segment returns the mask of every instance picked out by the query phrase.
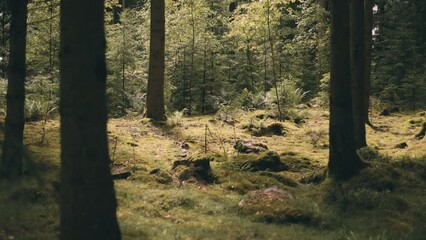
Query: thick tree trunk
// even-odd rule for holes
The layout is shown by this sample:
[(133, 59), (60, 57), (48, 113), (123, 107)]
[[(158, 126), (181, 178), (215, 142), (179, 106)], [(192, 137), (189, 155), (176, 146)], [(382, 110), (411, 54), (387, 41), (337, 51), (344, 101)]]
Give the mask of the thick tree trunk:
[(113, 240), (121, 239), (120, 232), (116, 217), (116, 202), (114, 188), (109, 165), (110, 160), (108, 152), (107, 131), (106, 125), (107, 121), (106, 94), (106, 79), (104, 17), (104, 0), (61, 0), (61, 30), (60, 57), (61, 97), (60, 101), (61, 123), (61, 161), (60, 240), (90, 240), (94, 239)]
[(349, 0), (331, 0), (332, 7), (331, 10), (332, 22), (331, 45), (331, 68), (330, 91), (330, 144), (328, 169), (330, 177), (337, 179), (344, 179), (349, 178), (354, 175), (363, 167), (363, 163), (357, 155), (356, 150), (354, 136), (353, 117), (351, 91), (351, 80), (350, 57), (349, 8)]
[(165, 52), (165, 0), (151, 0), (151, 26), (150, 51), (149, 74), (148, 81), (147, 104), (147, 117), (156, 120), (166, 120), (164, 102), (164, 90)]
[(356, 148), (358, 149), (367, 145), (366, 140), (365, 117), (365, 79), (364, 81), (365, 73), (364, 69), (365, 65), (365, 54), (364, 31), (364, 2), (360, 0), (350, 0), (350, 37), (351, 63), (352, 89), (353, 109), (355, 140)]
[(10, 46), (8, 72), (7, 103), (5, 130), (2, 160), (0, 166), (0, 175), (6, 178), (16, 178), (22, 174), (23, 162), (23, 142), (24, 120), (25, 87), (26, 69), (26, 43), (27, 21), (27, 0), (10, 0), (9, 4), (11, 15), (10, 38)]
[(365, 74), (364, 80), (365, 82), (364, 109), (364, 120), (368, 125), (373, 126), (372, 125), (369, 119), (370, 98), (371, 86), (371, 74), (372, 52), (372, 47), (373, 43), (372, 39), (373, 19), (373, 0), (364, 0), (364, 21), (365, 27), (364, 25), (365, 57), (365, 70), (364, 74)]

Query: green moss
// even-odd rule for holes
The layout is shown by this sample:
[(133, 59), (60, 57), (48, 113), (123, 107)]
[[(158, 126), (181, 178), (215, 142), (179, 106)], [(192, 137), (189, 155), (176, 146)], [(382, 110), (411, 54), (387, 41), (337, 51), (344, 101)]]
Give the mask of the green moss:
[(280, 156), (276, 152), (271, 151), (264, 153), (259, 156), (243, 154), (237, 156), (232, 159), (233, 163), (229, 166), (233, 166), (236, 169), (240, 169), (240, 170), (256, 172), (257, 171), (275, 171), (273, 172), (283, 171), (288, 169), (287, 165), (282, 162)]

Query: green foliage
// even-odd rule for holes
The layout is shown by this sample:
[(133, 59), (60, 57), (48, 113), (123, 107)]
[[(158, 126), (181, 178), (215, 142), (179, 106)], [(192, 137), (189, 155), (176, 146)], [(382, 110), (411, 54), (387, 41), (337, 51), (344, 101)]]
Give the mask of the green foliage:
[(176, 111), (171, 114), (168, 114), (167, 117), (167, 125), (172, 128), (176, 127), (177, 126), (182, 126), (183, 121), (182, 120), (183, 117), (186, 110), (187, 109), (184, 109), (180, 111)]
[(36, 121), (46, 119), (51, 117), (58, 113), (57, 111), (57, 107), (59, 103), (59, 84), (55, 81), (51, 81), (48, 77), (40, 76), (28, 80), (26, 84), (26, 90), (25, 113), (25, 117), (26, 121)]
[(373, 70), (373, 94), (381, 100), (391, 105), (399, 105), (404, 108), (413, 109), (423, 108), (426, 101), (426, 87), (424, 83), (426, 71), (424, 60), (426, 56), (423, 50), (426, 42), (423, 34), (425, 27), (421, 22), (424, 17), (424, 4), (419, 1), (404, 1), (388, 0), (378, 2), (378, 11), (376, 15), (377, 29), (374, 39), (374, 48), (373, 55), (375, 64)]

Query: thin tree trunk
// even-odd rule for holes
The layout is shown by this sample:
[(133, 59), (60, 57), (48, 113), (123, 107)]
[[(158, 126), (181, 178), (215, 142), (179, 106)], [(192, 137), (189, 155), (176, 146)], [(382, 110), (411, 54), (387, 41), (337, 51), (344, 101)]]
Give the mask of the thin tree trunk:
[(192, 34), (191, 53), (191, 61), (190, 76), (191, 74), (189, 85), (189, 99), (188, 114), (191, 115), (192, 113), (192, 103), (193, 99), (192, 92), (192, 87), (194, 83), (195, 79), (194, 72), (195, 71), (194, 69), (195, 45), (195, 12), (194, 14), (195, 8), (195, 0), (192, 0), (191, 3), (191, 18)]
[(264, 40), (263, 48), (264, 46), (264, 57), (263, 55), (264, 59), (263, 59), (264, 61), (263, 67), (264, 73), (264, 96), (266, 97), (268, 89), (267, 78), (267, 46), (266, 39), (262, 39)]
[(363, 167), (363, 163), (357, 155), (354, 137), (354, 130), (351, 91), (350, 46), (349, 17), (349, 0), (331, 0), (332, 7), (331, 10), (332, 21), (331, 44), (331, 68), (330, 91), (330, 118), (329, 141), (329, 160), (328, 164), (329, 176), (338, 179), (346, 179), (356, 174)]
[(370, 98), (371, 88), (371, 74), (372, 52), (372, 47), (373, 43), (372, 39), (373, 19), (373, 0), (364, 0), (364, 10), (365, 12), (364, 17), (364, 21), (365, 27), (364, 25), (365, 57), (365, 73), (364, 71), (365, 76), (364, 78), (365, 82), (364, 109), (364, 115), (363, 115), (365, 123), (372, 127), (372, 125), (369, 119)]
[(0, 166), (0, 175), (6, 178), (16, 178), (22, 175), (23, 161), (23, 142), (24, 120), (25, 87), (26, 69), (26, 46), (27, 24), (27, 0), (10, 0), (9, 5), (11, 14), (10, 39), (10, 46), (8, 72), (7, 105), (3, 149), (3, 154)]
[(201, 113), (203, 113), (204, 114), (206, 110), (206, 104), (207, 86), (207, 49), (206, 51), (207, 45), (207, 39), (205, 39), (203, 55), (203, 70), (202, 89), (202, 97), (201, 102), (202, 100), (201, 109)]
[[(122, 62), (121, 61), (122, 79), (121, 89), (122, 99), (122, 115), (125, 115), (126, 113), (126, 93), (125, 82), (126, 82), (125, 69), (126, 65), (125, 56), (126, 39), (125, 24), (121, 17), (122, 38), (121, 54), (121, 58)], [(125, 9), (125, 0), (122, 0), (122, 9), (121, 14), (123, 14)]]
[(364, 2), (360, 0), (350, 0), (350, 30), (351, 68), (352, 94), (353, 112), (354, 122), (355, 142), (357, 149), (367, 146), (366, 140), (365, 117), (365, 79), (364, 81), (365, 73), (364, 69), (365, 65), (364, 20)]
[(49, 13), (50, 17), (49, 24), (49, 71), (50, 79), (53, 83), (53, 0), (50, 0), (49, 3)]
[(120, 232), (116, 216), (116, 201), (112, 178), (109, 166), (110, 160), (108, 152), (106, 90), (106, 73), (105, 52), (106, 44), (104, 28), (104, 0), (61, 0), (61, 29), (60, 58), (61, 96), (60, 100), (61, 116), (61, 182), (60, 219), (60, 240), (87, 240), (91, 239), (116, 240), (121, 239)]
[(164, 83), (165, 61), (165, 0), (151, 0), (151, 27), (150, 50), (149, 77), (148, 82), (147, 105), (147, 117), (157, 120), (166, 120), (164, 102)]
[(277, 100), (277, 109), (279, 114), (278, 118), (281, 122), (283, 119), (283, 115), (281, 107), (281, 99), (278, 90), (277, 78), (276, 73), (275, 59), (274, 44), (272, 39), (270, 21), (270, 0), (267, 0), (267, 20), (268, 36), (268, 40), (270, 45), (271, 53), (272, 66), (273, 80), (274, 87)]

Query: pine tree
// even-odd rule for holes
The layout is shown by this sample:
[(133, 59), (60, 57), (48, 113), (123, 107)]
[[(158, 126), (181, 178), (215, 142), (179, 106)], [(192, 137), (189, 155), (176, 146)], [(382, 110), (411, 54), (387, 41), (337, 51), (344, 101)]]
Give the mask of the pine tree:
[(364, 1), (352, 1), (350, 3), (350, 45), (351, 67), (352, 100), (353, 108), (355, 139), (356, 148), (358, 149), (367, 145), (366, 141), (365, 118), (365, 68), (365, 50), (364, 27)]
[(364, 166), (358, 155), (357, 156), (354, 135), (352, 103), (351, 90), (351, 75), (350, 52), (349, 11), (349, 0), (332, 0), (331, 3), (331, 67), (330, 92), (330, 121), (329, 140), (330, 144), (329, 151), (329, 161), (328, 165), (329, 175), (336, 179), (344, 179), (349, 178), (356, 174)]
[(60, 101), (61, 121), (61, 161), (60, 240), (90, 239), (117, 240), (121, 239), (120, 232), (116, 216), (116, 202), (114, 188), (109, 165), (110, 161), (108, 152), (107, 123), (107, 113), (105, 92), (106, 73), (105, 52), (104, 13), (104, 0), (61, 0), (61, 33), (60, 54), (61, 97)]
[(3, 153), (0, 168), (0, 175), (7, 178), (15, 178), (22, 175), (23, 167), (23, 155), (24, 151), (23, 142), (24, 120), (25, 87), (26, 69), (26, 43), (27, 21), (27, 0), (10, 0), (9, 4), (11, 16), (10, 35), (10, 49), (9, 54), (8, 77), (7, 100), (7, 108), (5, 124), (5, 134), (3, 146)]

